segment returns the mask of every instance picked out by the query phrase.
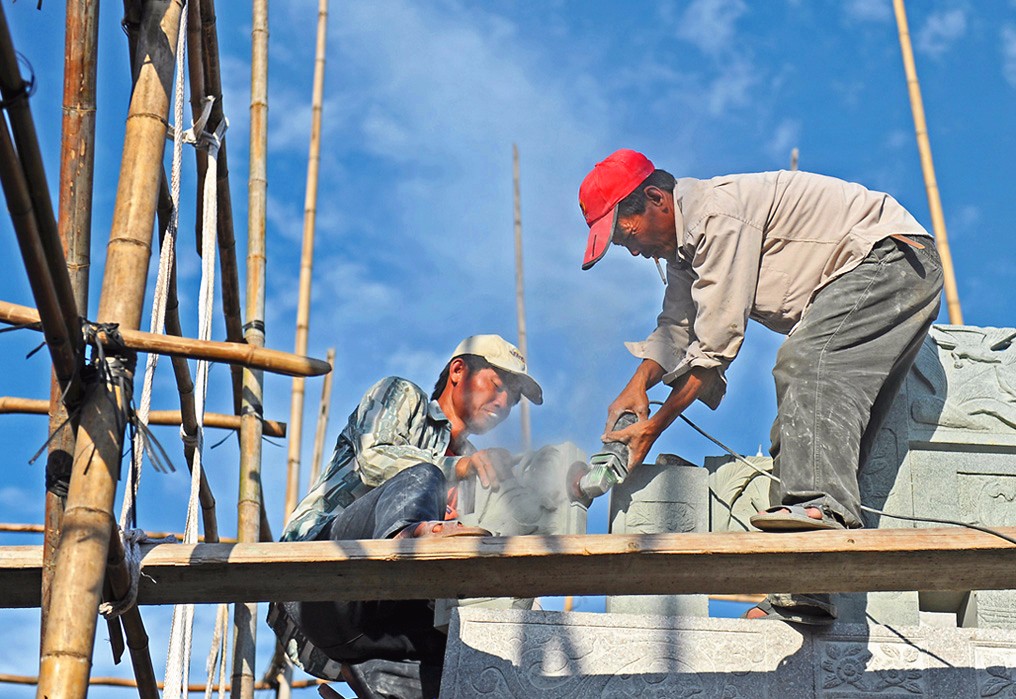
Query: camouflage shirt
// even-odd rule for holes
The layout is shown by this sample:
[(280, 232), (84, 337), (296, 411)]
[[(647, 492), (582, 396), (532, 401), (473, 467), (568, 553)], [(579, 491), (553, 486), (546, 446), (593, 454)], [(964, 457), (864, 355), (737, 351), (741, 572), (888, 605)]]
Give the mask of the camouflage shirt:
[[(460, 456), (446, 456), (451, 437), (451, 425), (436, 401), (431, 401), (420, 387), (400, 377), (389, 377), (380, 381), (367, 391), (339, 436), (330, 463), (295, 510), (283, 532), (282, 541), (313, 540), (335, 516), (356, 499), (405, 469), (422, 462), (434, 464), (442, 470), (449, 482), (454, 482), (454, 467)], [(469, 443), (463, 454), (475, 451)]]

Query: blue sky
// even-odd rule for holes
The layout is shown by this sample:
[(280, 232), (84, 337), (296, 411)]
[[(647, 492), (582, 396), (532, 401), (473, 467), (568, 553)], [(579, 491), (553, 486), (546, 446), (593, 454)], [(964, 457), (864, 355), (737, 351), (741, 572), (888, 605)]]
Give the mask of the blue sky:
[[(615, 250), (591, 272), (580, 271), (586, 229), (575, 202), (578, 183), (595, 162), (619, 147), (636, 148), (676, 175), (697, 177), (787, 168), (792, 147), (800, 148), (800, 166), (890, 192), (931, 227), (890, 0), (705, 0), (641, 3), (518, 0), (512, 3), (410, 2), (333, 3), (331, 8), (319, 211), (310, 338), (311, 355), (337, 348), (330, 443), (363, 390), (383, 375), (399, 374), (428, 387), (461, 337), (482, 331), (515, 337), (511, 147), (519, 144), (531, 371), (544, 385), (546, 404), (531, 411), (537, 443), (570, 439), (589, 451), (597, 447), (606, 408), (636, 366), (622, 341), (642, 338), (652, 329), (663, 291), (655, 268)], [(976, 325), (1013, 326), (1016, 182), (1016, 1), (929, 0), (910, 3), (909, 18), (965, 321)], [(293, 348), (317, 2), (290, 0), (271, 7), (267, 345)], [(104, 3), (100, 19), (98, 126), (90, 314), (94, 318), (118, 172), (130, 76), (118, 7)], [(691, 418), (743, 453), (765, 449), (775, 408), (770, 371), (779, 337), (755, 325), (729, 375), (730, 389), (721, 409), (690, 408)], [(34, 67), (39, 85), (32, 104), (55, 200), (59, 153), (63, 39), (63, 3), (23, 1), (4, 5), (17, 47)], [(217, 6), (238, 255), (244, 260), (249, 103), (250, 11), (247, 3), (220, 1)], [(6, 522), (41, 522), (43, 467), (26, 463), (45, 439), (45, 419), (4, 416), (2, 425), (8, 459), (0, 475), (0, 509)], [(33, 397), (47, 395), (46, 353), (23, 359), (40, 339), (25, 332), (0, 336), (7, 367), (0, 394)], [(143, 478), (139, 517), (143, 527), (180, 530), (189, 481), (148, 471)], [(195, 333), (199, 261), (193, 251), (193, 156), (185, 151), (180, 256), (181, 307), (187, 331)], [(0, 672), (35, 674), (38, 612), (0, 611)], [(236, 442), (231, 439), (205, 457), (224, 535), (235, 531)], [(9, 221), (0, 220), (1, 299), (33, 304)], [(263, 482), (274, 531), (280, 531), (286, 449), (265, 445)], [(696, 463), (718, 450), (679, 423), (662, 437), (653, 453), (677, 453)], [(266, 379), (266, 417), (288, 421), (290, 381)], [(157, 667), (169, 622), (165, 610), (145, 610)], [(229, 411), (227, 370), (213, 368), (208, 410)], [(165, 362), (156, 377), (155, 409), (176, 407), (171, 371)], [(518, 424), (512, 419), (482, 443), (518, 446)], [(100, 628), (94, 675), (130, 672), (112, 668)], [(205, 648), (213, 610), (199, 610), (196, 649)], [(321, 382), (309, 382), (307, 420), (313, 420)], [(182, 470), (172, 428), (157, 432)], [(268, 659), (270, 630), (261, 625), (259, 667)], [(605, 527), (605, 502), (592, 511), (593, 528)], [(0, 696), (29, 696), (29, 690), (2, 687)], [(5, 537), (1, 543), (37, 543), (33, 537)], [(307, 429), (304, 461), (309, 460), (313, 429)]]

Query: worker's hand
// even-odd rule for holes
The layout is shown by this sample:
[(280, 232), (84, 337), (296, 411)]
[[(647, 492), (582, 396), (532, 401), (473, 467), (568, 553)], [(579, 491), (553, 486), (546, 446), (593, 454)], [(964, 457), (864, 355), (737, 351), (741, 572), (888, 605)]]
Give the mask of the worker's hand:
[(642, 419), (622, 430), (606, 432), (601, 438), (604, 443), (615, 442), (621, 442), (627, 445), (629, 454), (627, 467), (630, 472), (642, 464), (649, 451), (662, 431), (655, 420)]
[(625, 412), (633, 412), (639, 421), (643, 421), (647, 419), (649, 412), (649, 400), (645, 388), (629, 383), (608, 408), (607, 421), (604, 429), (606, 433), (612, 430), (619, 417)]
[(455, 474), (458, 480), (462, 480), (475, 473), (483, 487), (497, 491), (500, 483), (513, 477), (512, 467), (521, 460), (523, 454), (515, 455), (503, 448), (491, 448), (478, 451), (471, 455), (463, 457), (456, 463)]

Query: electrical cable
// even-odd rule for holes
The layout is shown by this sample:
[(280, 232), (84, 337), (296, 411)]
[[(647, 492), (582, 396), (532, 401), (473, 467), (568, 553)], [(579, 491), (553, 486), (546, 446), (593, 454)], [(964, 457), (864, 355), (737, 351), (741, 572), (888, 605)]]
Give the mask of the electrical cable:
[[(912, 516), (895, 514), (861, 504), (860, 509), (866, 512), (880, 516), (906, 521), (957, 526), (975, 530), (995, 536), (1016, 545), (1016, 539), (991, 528), (957, 520)], [(760, 468), (714, 437), (701, 428), (683, 414), (678, 416), (694, 430), (718, 446), (738, 461), (746, 465), (759, 474), (777, 482), (781, 482), (777, 476)], [(650, 404), (662, 405), (661, 401), (650, 401)]]

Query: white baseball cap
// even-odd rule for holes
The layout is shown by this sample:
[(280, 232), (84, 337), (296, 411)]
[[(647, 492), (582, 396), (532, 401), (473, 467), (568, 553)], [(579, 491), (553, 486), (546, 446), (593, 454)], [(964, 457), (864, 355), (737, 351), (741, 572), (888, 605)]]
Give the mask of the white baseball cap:
[(467, 354), (480, 356), (493, 366), (517, 377), (520, 381), (521, 391), (532, 403), (539, 405), (543, 403), (542, 388), (527, 372), (526, 359), (517, 347), (496, 334), (472, 335), (463, 340), (456, 348), (452, 354), (452, 358)]

